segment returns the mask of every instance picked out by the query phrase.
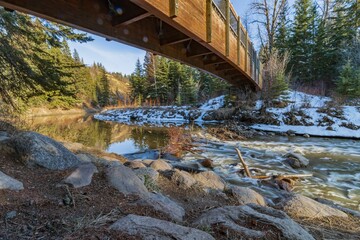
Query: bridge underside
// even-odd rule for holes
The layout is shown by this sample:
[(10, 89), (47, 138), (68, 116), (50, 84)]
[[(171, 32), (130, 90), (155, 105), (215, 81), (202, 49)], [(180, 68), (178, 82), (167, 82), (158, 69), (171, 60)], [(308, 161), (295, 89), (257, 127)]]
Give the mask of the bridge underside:
[(258, 91), (261, 87), (261, 77), (256, 70), (256, 62), (250, 56), (248, 47), (251, 43), (246, 39), (245, 44), (240, 43), (240, 27), (238, 23), (238, 35), (226, 33), (226, 21), (221, 18), (221, 14), (216, 14), (212, 0), (184, 0), (180, 1), (164, 0), (24, 0), (0, 0), (0, 5), (7, 8), (27, 13), (102, 36), (109, 40), (117, 41), (155, 53), (184, 63), (203, 70), (219, 77), (238, 87), (246, 86)]

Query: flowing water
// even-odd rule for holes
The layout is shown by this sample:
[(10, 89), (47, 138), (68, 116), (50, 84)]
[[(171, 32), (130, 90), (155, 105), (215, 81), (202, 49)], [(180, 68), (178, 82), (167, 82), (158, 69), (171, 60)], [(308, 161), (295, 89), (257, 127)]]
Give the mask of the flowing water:
[[(294, 191), (309, 196), (330, 199), (348, 207), (359, 210), (360, 194), (360, 140), (338, 139), (293, 137), (264, 136), (244, 141), (228, 142), (211, 141), (204, 139), (198, 139), (195, 143), (201, 151), (196, 153), (187, 153), (184, 157), (185, 162), (195, 162), (199, 159), (208, 158), (214, 160), (215, 164), (214, 170), (230, 183), (243, 186), (251, 186), (270, 198), (275, 198), (278, 192), (270, 187), (264, 185), (259, 181), (245, 178), (237, 172), (241, 169), (238, 158), (234, 149), (236, 147), (240, 149), (246, 162), (250, 168), (258, 170), (257, 175), (288, 174), (313, 174), (313, 177), (305, 178), (296, 184)], [(120, 154), (127, 154), (152, 149), (158, 149), (167, 145), (169, 140), (167, 127), (135, 126), (118, 123), (111, 123), (94, 120), (91, 116), (70, 116), (35, 117), (32, 122), (32, 129), (61, 141), (78, 142), (90, 147), (95, 147), (103, 150)], [(298, 152), (310, 160), (310, 165), (306, 168), (294, 170), (283, 162), (283, 155), (291, 151)], [(203, 131), (198, 129), (192, 132)]]

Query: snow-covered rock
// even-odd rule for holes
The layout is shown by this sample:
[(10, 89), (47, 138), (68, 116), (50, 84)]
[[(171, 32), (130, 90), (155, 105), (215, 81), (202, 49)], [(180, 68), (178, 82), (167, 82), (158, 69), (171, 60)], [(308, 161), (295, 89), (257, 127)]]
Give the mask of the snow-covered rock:
[[(294, 91), (289, 91), (287, 95), (283, 97), (289, 101), (288, 107), (282, 108), (268, 108), (267, 112), (271, 113), (275, 118), (279, 120), (280, 125), (260, 124), (255, 124), (251, 127), (258, 130), (281, 132), (293, 131), (297, 134), (307, 134), (311, 136), (347, 137), (356, 138), (360, 138), (360, 110), (355, 106), (343, 106), (336, 108), (332, 108), (325, 105), (332, 100), (331, 98), (312, 95)], [(261, 107), (263, 102), (259, 101), (255, 104), (258, 111)], [(292, 117), (295, 123), (289, 123), (289, 114)]]

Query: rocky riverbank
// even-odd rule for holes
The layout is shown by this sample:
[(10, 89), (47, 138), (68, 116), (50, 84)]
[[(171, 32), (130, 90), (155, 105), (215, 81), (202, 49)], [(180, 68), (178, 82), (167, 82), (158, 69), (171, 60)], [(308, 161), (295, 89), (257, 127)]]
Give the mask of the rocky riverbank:
[(124, 239), (345, 239), (359, 239), (360, 229), (360, 221), (358, 212), (340, 207), (328, 202), (324, 203), (299, 195), (280, 190), (282, 194), (276, 201), (268, 199), (250, 188), (231, 185), (211, 170), (211, 165), (201, 161), (207, 170), (182, 165), (181, 161), (161, 159), (154, 160), (142, 159), (129, 160), (119, 155), (102, 153), (73, 143), (61, 144), (45, 136), (32, 132), (19, 132), (12, 128), (12, 131), (0, 131), (0, 193), (0, 239)]
[(254, 103), (249, 105), (245, 104), (237, 107), (232, 107), (227, 105), (225, 96), (212, 99), (198, 107), (183, 106), (181, 107), (171, 106), (144, 108), (116, 109), (105, 111), (94, 116), (99, 120), (129, 123), (141, 125), (145, 124), (158, 125), (183, 125), (192, 122), (200, 126), (204, 124), (226, 122), (235, 122), (239, 125), (246, 125), (255, 130), (271, 132), (313, 136), (350, 138), (355, 139), (360, 139), (360, 107), (358, 102), (354, 102), (350, 105), (341, 105), (333, 99), (330, 98), (306, 94), (301, 92), (289, 91), (286, 95), (274, 100), (268, 107), (264, 107), (264, 102), (259, 100)]

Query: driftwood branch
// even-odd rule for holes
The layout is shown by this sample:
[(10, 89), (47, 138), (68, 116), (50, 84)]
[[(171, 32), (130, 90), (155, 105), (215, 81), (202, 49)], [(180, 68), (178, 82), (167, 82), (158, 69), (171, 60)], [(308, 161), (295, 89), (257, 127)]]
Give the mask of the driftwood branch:
[(239, 149), (237, 148), (235, 148), (236, 151), (238, 155), (239, 159), (242, 164), (245, 171), (246, 176), (250, 178), (252, 178), (252, 176), (247, 165), (246, 164)]
[(314, 175), (310, 174), (294, 174), (290, 175), (274, 175), (270, 176), (264, 175), (256, 176), (252, 176), (252, 178), (257, 179), (266, 179), (275, 178), (281, 180), (279, 179), (289, 178), (287, 179), (300, 178), (311, 177)]

